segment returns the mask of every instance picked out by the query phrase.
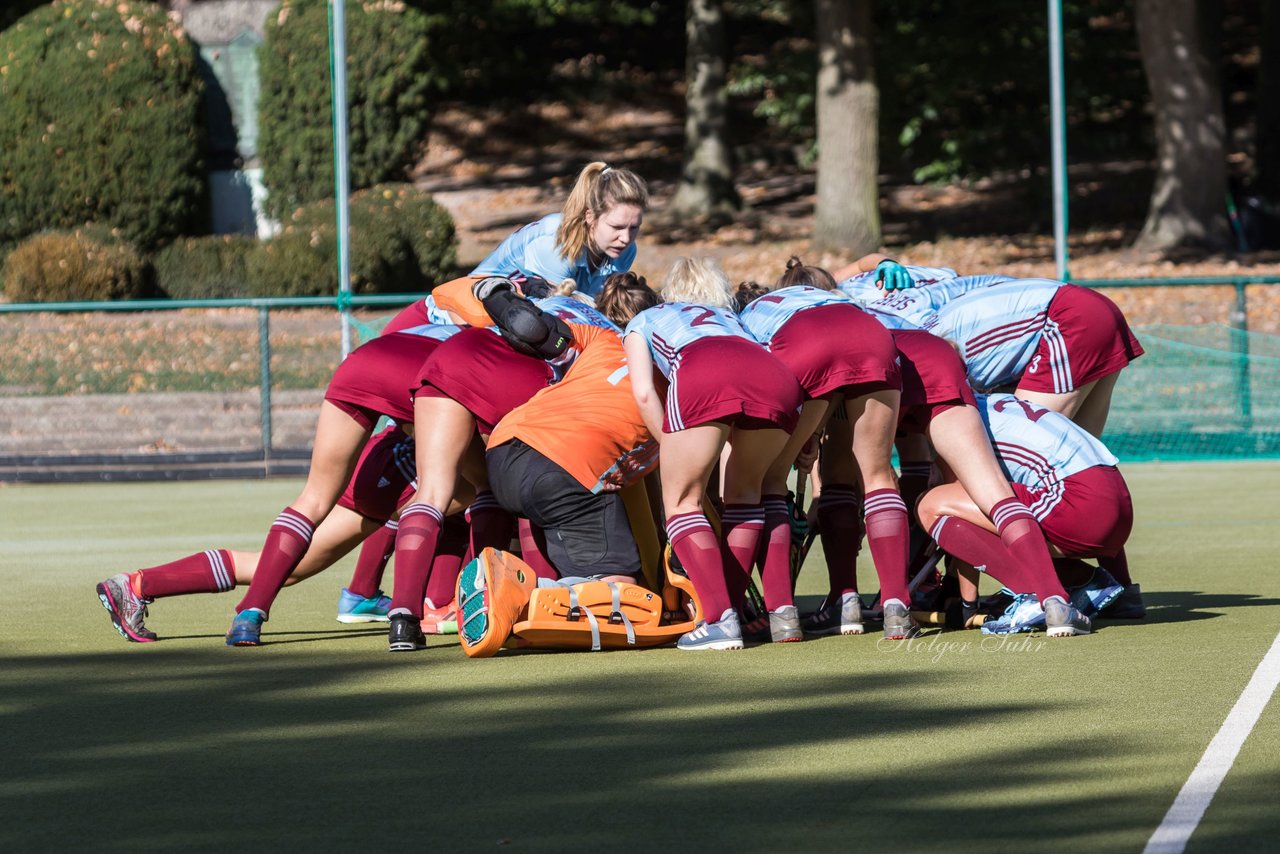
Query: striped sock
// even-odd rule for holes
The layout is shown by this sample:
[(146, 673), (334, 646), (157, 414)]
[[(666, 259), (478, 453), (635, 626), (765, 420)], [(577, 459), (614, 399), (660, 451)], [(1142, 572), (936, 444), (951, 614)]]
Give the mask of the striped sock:
[(907, 507), (896, 489), (880, 489), (866, 493), (864, 515), (868, 542), (880, 584), (882, 603), (896, 599), (907, 605), (910, 601), (906, 576), (909, 542)]
[(1068, 597), (1054, 569), (1043, 532), (1037, 520), (1028, 507), (1015, 497), (1002, 500), (992, 507), (990, 517), (995, 524), (1001, 540), (1014, 560), (1031, 578), (1032, 590), (1042, 603), (1049, 597), (1060, 596), (1066, 601)]
[(726, 582), (725, 563), (716, 535), (704, 513), (697, 511), (668, 517), (666, 527), (668, 538), (676, 555), (697, 592), (703, 619), (715, 621), (732, 606)]
[(767, 608), (771, 611), (783, 606), (793, 604), (793, 597), (791, 573), (791, 528), (786, 496), (772, 494), (763, 496), (765, 516), (762, 538), (765, 552), (761, 574), (763, 594)]
[(229, 591), (235, 587), (235, 569), (231, 554), (226, 550), (210, 550), (188, 556), (166, 564), (138, 571), (135, 591), (141, 598), (150, 599), (193, 593), (217, 593)]
[(273, 522), (263, 546), (256, 569), (248, 590), (236, 608), (237, 613), (250, 608), (258, 609), (267, 615), (276, 596), (307, 550), (315, 529), (315, 523), (291, 507), (286, 507)]
[(443, 523), (442, 511), (423, 502), (408, 505), (401, 513), (395, 547), (395, 573), (391, 612), (402, 611), (421, 619), (426, 590)]
[(720, 541), (722, 550), (727, 559), (727, 585), (732, 603), (741, 602), (751, 578), (764, 527), (765, 513), (763, 505), (739, 504), (726, 504), (721, 520), (721, 532)]

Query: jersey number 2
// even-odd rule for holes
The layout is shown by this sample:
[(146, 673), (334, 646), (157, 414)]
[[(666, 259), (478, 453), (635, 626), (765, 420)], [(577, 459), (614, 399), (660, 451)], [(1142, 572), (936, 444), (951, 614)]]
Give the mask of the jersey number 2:
[(1021, 408), (1028, 419), (1032, 422), (1036, 422), (1046, 414), (1049, 410), (1044, 408), (1038, 407), (1026, 401), (1015, 398), (1005, 398), (999, 400), (995, 403), (993, 408), (998, 412), (1003, 412), (1011, 406), (1015, 404)]
[(700, 311), (701, 313), (689, 323), (691, 326), (712, 325), (721, 326), (714, 311), (696, 306), (688, 306), (683, 311)]

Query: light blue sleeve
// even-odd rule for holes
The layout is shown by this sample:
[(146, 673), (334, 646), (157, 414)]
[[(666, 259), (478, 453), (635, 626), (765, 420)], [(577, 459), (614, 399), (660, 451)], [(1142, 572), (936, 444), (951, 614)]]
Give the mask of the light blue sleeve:
[(574, 278), (576, 265), (561, 256), (555, 238), (555, 232), (531, 235), (522, 248), (520, 256), (514, 259), (517, 268), (526, 275), (539, 276), (554, 286), (566, 278)]
[(556, 242), (556, 233), (560, 218), (558, 214), (553, 214), (520, 228), (506, 238), (472, 271), (471, 275), (493, 275), (508, 276), (518, 272), (530, 276), (539, 276), (554, 285), (575, 274), (574, 264), (561, 257)]

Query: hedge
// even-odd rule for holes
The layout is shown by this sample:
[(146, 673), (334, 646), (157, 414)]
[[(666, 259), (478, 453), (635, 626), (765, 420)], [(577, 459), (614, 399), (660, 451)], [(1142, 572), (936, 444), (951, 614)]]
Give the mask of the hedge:
[[(347, 16), (350, 179), (353, 190), (404, 178), (418, 157), (430, 117), (430, 94), (445, 84), (432, 63), (433, 19), (415, 5), (385, 1), (347, 4)], [(263, 180), (268, 190), (267, 212), (280, 221), (300, 205), (334, 196), (334, 166), (327, 7), (324, 0), (285, 0), (268, 22), (265, 42), (261, 50), (261, 81), (258, 151), (264, 166)]]
[(208, 219), (208, 201), (202, 162), (205, 138), (201, 120), (203, 88), (192, 45), (159, 5), (131, 0), (56, 0), (31, 12), (0, 34), (0, 153), (0, 247), (49, 228), (73, 228), (87, 222), (109, 223), (142, 250), (150, 250), (184, 233), (199, 233)]
[[(352, 194), (350, 202), (350, 254), (352, 293), (396, 293), (425, 291), (456, 275), (456, 245), (454, 224), (448, 212), (433, 201), (428, 194), (409, 185), (385, 184)], [(248, 275), (260, 295), (287, 296), (337, 293), (337, 236), (335, 204), (330, 198), (296, 209), (285, 222), (282, 232), (267, 242), (248, 260)]]
[(248, 258), (260, 248), (257, 238), (238, 235), (212, 235), (178, 240), (161, 250), (153, 259), (157, 287), (163, 294), (175, 299), (202, 299), (235, 298), (254, 295), (255, 290), (248, 275)]
[(5, 258), (3, 273), (5, 295), (10, 302), (46, 302), (136, 299), (150, 296), (154, 293), (152, 268), (149, 263), (132, 245), (120, 240), (107, 228), (91, 226), (70, 231), (50, 231), (27, 238)]

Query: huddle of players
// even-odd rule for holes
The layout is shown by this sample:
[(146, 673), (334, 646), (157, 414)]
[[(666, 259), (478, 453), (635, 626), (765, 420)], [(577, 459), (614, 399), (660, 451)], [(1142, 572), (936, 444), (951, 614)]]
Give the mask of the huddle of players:
[[(492, 491), (471, 502), (469, 520), (485, 528), (469, 536), (455, 514), (435, 547), (424, 601), (437, 631), (448, 618), (453, 583), (469, 549), (510, 542), (513, 510), (538, 526), (524, 525), (525, 558), (545, 576), (634, 576), (639, 556), (617, 491), (653, 468), (656, 433), (662, 444), (664, 506), (670, 543), (696, 587), (708, 621), (680, 643), (686, 649), (736, 648), (743, 640), (737, 610), (759, 554), (769, 637), (788, 642), (809, 633), (863, 632), (854, 568), (864, 523), (881, 583), (887, 637), (909, 637), (917, 631), (908, 611), (906, 505), (894, 483), (873, 489), (874, 464), (856, 459), (858, 429), (880, 403), (890, 414), (890, 440), (928, 432), (965, 471), (987, 440), (951, 423), (962, 413), (981, 418), (1023, 504), (1010, 493), (983, 509), (951, 510), (973, 480), (931, 490), (920, 502), (920, 517), (943, 547), (1039, 601), (1068, 598), (1053, 572), (1043, 538), (1072, 555), (1116, 557), (1127, 534), (1132, 514), (1114, 460), (1099, 443), (1063, 416), (1010, 395), (973, 396), (952, 346), (926, 331), (865, 326), (868, 315), (838, 290), (784, 283), (800, 276), (821, 279), (821, 271), (792, 264), (779, 288), (747, 302), (739, 315), (707, 298), (706, 282), (728, 282), (706, 261), (683, 261), (672, 271), (667, 296), (691, 289), (701, 302), (673, 301), (638, 310), (655, 300), (641, 279), (622, 273), (607, 285), (602, 300), (620, 319), (632, 316), (622, 342), (616, 326), (588, 306), (558, 296), (540, 301), (540, 307), (567, 323), (576, 359), (562, 377), (487, 429)], [(792, 601), (785, 477), (802, 445), (818, 430), (835, 400), (843, 420), (825, 427), (823, 490), (816, 510), (832, 584), (822, 608), (801, 622)], [(404, 431), (390, 428), (369, 441), (339, 506), (360, 518), (352, 538), (379, 522), (391, 522), (412, 487)], [(134, 574), (142, 600), (194, 590), (171, 587), (175, 580), (199, 579), (201, 562), (213, 566), (216, 589), (228, 589), (247, 558), (216, 550)], [(390, 608), (375, 586), (389, 554), (385, 544), (371, 544), (361, 557), (340, 618), (349, 621), (382, 617)], [(702, 491), (726, 441), (724, 508), (718, 536), (701, 510)], [(653, 383), (622, 383), (647, 356), (668, 382), (662, 409), (651, 412)], [(410, 612), (392, 628), (400, 648), (422, 648), (421, 615)], [(1059, 635), (1088, 632), (1088, 621), (1068, 604), (1067, 622), (1050, 620), (1047, 629)], [(392, 334), (438, 341), (462, 330), (435, 324)], [(293, 580), (332, 562), (333, 548), (307, 549), (312, 561)], [(537, 360), (537, 355), (498, 350), (500, 361)], [(867, 342), (888, 337), (890, 348), (869, 348)], [(1102, 484), (1077, 498), (1074, 487)], [(756, 289), (743, 285), (736, 296), (752, 296)], [(885, 451), (883, 440), (863, 454)], [(1039, 524), (1024, 507), (1040, 510)], [(1115, 512), (1099, 512), (1104, 498)]]
[[(1142, 352), (1113, 304), (1092, 292), (1054, 281), (958, 276), (951, 270), (906, 267), (873, 255), (837, 275), (793, 262), (772, 289), (731, 285), (712, 261), (683, 259), (668, 273), (659, 298), (641, 278), (627, 272), (647, 194), (636, 175), (594, 163), (583, 172), (564, 212), (517, 231), (491, 257), (500, 272), (552, 241), (578, 294), (552, 297), (536, 278), (475, 277), (447, 284), (400, 315), (382, 337), (358, 349), (336, 372), (319, 419), (311, 474), (301, 496), (277, 517), (259, 554), (213, 550), (104, 581), (97, 590), (117, 629), (130, 641), (155, 640), (141, 618), (156, 597), (250, 586), (227, 635), (229, 645), (254, 645), (280, 587), (320, 570), (368, 537), (354, 576), (339, 604), (339, 620), (389, 620), (389, 650), (411, 651), (450, 621), (453, 581), (469, 554), (519, 538), (526, 561), (544, 576), (635, 577), (640, 563), (622, 495), (661, 462), (662, 515), (671, 547), (696, 588), (704, 621), (678, 643), (684, 650), (741, 648), (740, 602), (758, 563), (767, 611), (748, 629), (778, 641), (800, 640), (804, 633), (861, 633), (864, 628), (854, 566), (864, 531), (879, 578), (886, 638), (915, 635), (907, 583), (909, 498), (934, 539), (963, 565), (962, 595), (976, 596), (972, 567), (980, 567), (1024, 596), (1010, 621), (1043, 623), (1051, 636), (1087, 633), (1087, 610), (1119, 595), (1142, 608), (1122, 555), (1132, 512), (1113, 457), (1097, 441), (1117, 371)], [(816, 513), (832, 584), (819, 611), (800, 620), (791, 591), (786, 478), (812, 436), (822, 434), (822, 490)], [(723, 507), (717, 532), (703, 511), (703, 498), (716, 462), (721, 461)], [(1051, 560), (1060, 554), (1076, 560), (1062, 571), (1080, 573), (1068, 595)], [(388, 598), (376, 587), (391, 554), (396, 556), (395, 590)], [(949, 481), (925, 492), (934, 451)], [(1080, 557), (1099, 557), (1120, 583), (1105, 583)], [(985, 391), (1015, 386), (1019, 395), (975, 396), (968, 382)], [(900, 479), (888, 462), (896, 439), (904, 468)], [(382, 414), (402, 425), (370, 436)]]

